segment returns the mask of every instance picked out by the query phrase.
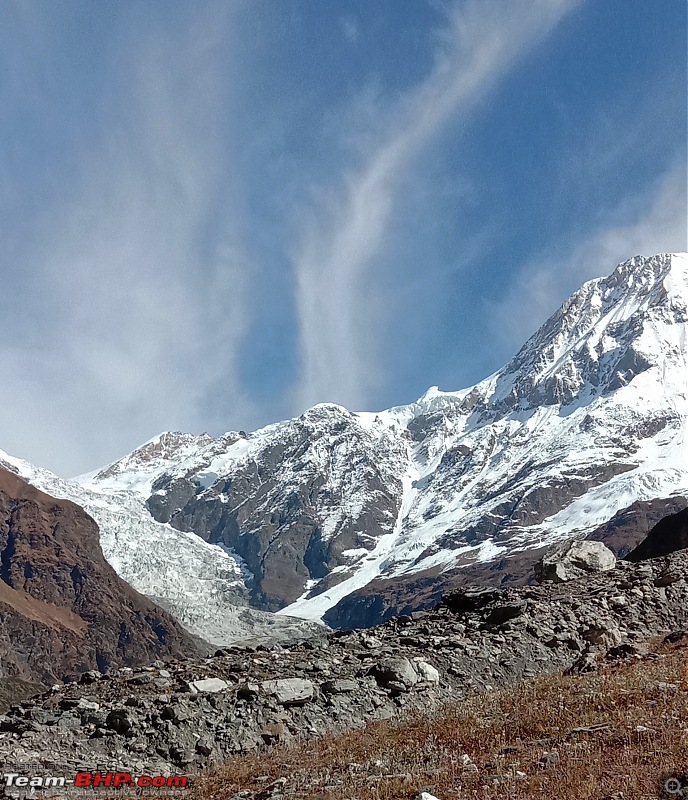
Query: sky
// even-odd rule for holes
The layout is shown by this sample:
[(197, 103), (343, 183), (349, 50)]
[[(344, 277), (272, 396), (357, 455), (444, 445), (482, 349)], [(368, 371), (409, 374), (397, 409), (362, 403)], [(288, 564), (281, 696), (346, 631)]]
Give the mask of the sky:
[(447, 391), (468, 387), (501, 367), (574, 290), (634, 255), (687, 250), (687, 5), (685, 0), (363, 0), (0, 0), (0, 359), (4, 379), (0, 402), (0, 448), (67, 477), (107, 464), (164, 430), (219, 433), (258, 427), (299, 414), (318, 402), (335, 402), (354, 410), (375, 410), (412, 402), (434, 384)]

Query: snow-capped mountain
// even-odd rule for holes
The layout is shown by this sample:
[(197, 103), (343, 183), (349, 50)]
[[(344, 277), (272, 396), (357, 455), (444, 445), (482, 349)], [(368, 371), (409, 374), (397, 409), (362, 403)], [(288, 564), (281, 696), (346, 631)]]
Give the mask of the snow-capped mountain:
[[(504, 368), (469, 389), (446, 393), (434, 387), (415, 403), (377, 413), (353, 413), (337, 405), (319, 405), (296, 418), (250, 433), (229, 433), (219, 438), (165, 432), (106, 469), (78, 478), (87, 507), (102, 527), (106, 557), (139, 590), (167, 600), (186, 622), (202, 620), (202, 582), (212, 585), (218, 571), (235, 582), (237, 595), (247, 592), (253, 607), (318, 620), (340, 601), (378, 577), (402, 578), (427, 569), (442, 570), (505, 556), (565, 538), (585, 535), (633, 502), (688, 492), (688, 254), (661, 254), (650, 258), (636, 257), (618, 266), (611, 276), (588, 282), (555, 313)], [(159, 560), (155, 572), (178, 573), (179, 594), (148, 575), (152, 565), (141, 554)], [(108, 515), (124, 514), (137, 533), (125, 536)]]

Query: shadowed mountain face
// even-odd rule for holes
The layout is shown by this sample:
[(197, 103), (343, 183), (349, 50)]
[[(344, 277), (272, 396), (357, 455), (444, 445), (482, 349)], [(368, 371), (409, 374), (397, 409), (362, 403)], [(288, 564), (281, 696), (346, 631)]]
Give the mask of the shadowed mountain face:
[(616, 514), (610, 520), (587, 536), (588, 539), (602, 542), (613, 551), (617, 558), (625, 558), (645, 540), (653, 529), (666, 518), (688, 508), (688, 497), (679, 495), (673, 497), (648, 501), (637, 501)]
[(82, 509), (69, 501), (57, 500), (39, 491), (9, 471), (0, 469), (0, 678), (19, 677), (45, 682), (76, 677), (80, 672), (150, 662), (156, 659), (196, 653), (199, 645), (175, 620), (126, 584), (105, 560), (100, 547), (98, 526)]
[(688, 507), (674, 514), (667, 516), (654, 526), (646, 538), (630, 553), (626, 556), (627, 560), (633, 562), (665, 556), (676, 551), (688, 548)]

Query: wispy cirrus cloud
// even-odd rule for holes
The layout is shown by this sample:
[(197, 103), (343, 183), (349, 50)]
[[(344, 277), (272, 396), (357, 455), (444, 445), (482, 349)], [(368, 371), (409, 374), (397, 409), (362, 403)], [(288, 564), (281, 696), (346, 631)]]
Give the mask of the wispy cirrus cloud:
[(369, 145), (370, 133), (365, 137), (367, 153), (362, 167), (345, 172), (339, 186), (330, 193), (318, 194), (319, 209), (308, 215), (294, 259), (302, 373), (297, 391), (299, 407), (329, 399), (353, 407), (365, 407), (384, 369), (377, 347), (381, 302), (375, 303), (374, 270), (406, 175), (416, 159), (449, 121), (470, 110), (472, 103), (491, 88), (524, 55), (553, 31), (562, 18), (580, 4), (578, 0), (519, 0), (506, 5), (495, 0), (474, 1), (450, 6), (446, 28), (440, 31), (433, 65), (427, 77), (384, 111), (388, 124), (379, 126), (375, 144)]
[[(22, 269), (21, 292), (3, 322), (17, 334), (3, 337), (0, 354), (12, 377), (12, 391), (0, 423), (0, 437), (5, 448), (66, 474), (101, 464), (166, 427), (201, 430), (213, 423), (213, 391), (221, 387), (222, 409), (248, 410), (237, 373), (238, 348), (247, 326), (246, 297), (251, 270), (241, 245), (241, 203), (233, 186), (225, 114), (231, 99), (231, 84), (219, 70), (228, 66), (222, 50), (231, 39), (231, 6), (198, 8), (184, 23), (136, 29), (135, 17), (122, 35), (122, 47), (111, 52), (96, 134), (79, 129), (78, 119), (72, 122), (74, 135), (83, 147), (76, 170), (66, 176), (58, 201), (47, 204), (33, 221), (31, 242), (22, 242), (15, 252)], [(25, 102), (41, 108), (50, 103), (39, 80), (27, 83)]]
[[(358, 407), (409, 401), (433, 382), (450, 388), (480, 378), (504, 349), (590, 275), (605, 272), (632, 250), (667, 249), (682, 210), (651, 215), (635, 194), (668, 163), (681, 135), (672, 118), (682, 96), (679, 46), (666, 32), (680, 28), (680, 14), (664, 11), (648, 41), (667, 46), (665, 57), (627, 60), (647, 38), (647, 18), (628, 15), (624, 36), (614, 25), (618, 0), (608, 8), (580, 0), (442, 0), (396, 15), (394, 3), (344, 6), (330, 26), (318, 4), (202, 0), (188, 5), (55, 3), (48, 10), (36, 0), (5, 0), (0, 39), (0, 192), (0, 355), (10, 387), (0, 403), (0, 447), (67, 474), (100, 466), (163, 429), (219, 432), (267, 424), (323, 400)], [(510, 298), (529, 305), (525, 315), (506, 304), (501, 322), (507, 341), (495, 341), (483, 307), (518, 276)], [(663, 203), (682, 209), (680, 191), (667, 176)], [(596, 245), (600, 267), (578, 247), (582, 240)], [(440, 29), (430, 29), (440, 7), (444, 14)], [(552, 259), (540, 257), (550, 241)]]

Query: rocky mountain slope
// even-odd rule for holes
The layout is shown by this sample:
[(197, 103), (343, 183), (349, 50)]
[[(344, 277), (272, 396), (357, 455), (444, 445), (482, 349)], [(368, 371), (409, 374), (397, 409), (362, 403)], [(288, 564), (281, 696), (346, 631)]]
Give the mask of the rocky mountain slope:
[[(634, 505), (688, 494), (688, 254), (661, 254), (650, 258), (636, 257), (618, 266), (611, 276), (587, 282), (527, 342), (505, 367), (470, 389), (449, 393), (433, 388), (415, 403), (377, 413), (353, 413), (337, 405), (319, 405), (296, 418), (250, 433), (229, 433), (219, 438), (166, 432), (109, 467), (78, 480), (89, 494), (105, 540), (112, 537), (105, 513), (98, 517), (98, 503), (112, 509), (124, 498), (169, 530), (194, 533), (203, 557), (234, 571), (236, 592), (258, 608), (346, 626), (359, 596), (385, 580), (400, 588), (422, 578), (429, 585), (463, 569), (482, 571), (499, 562), (506, 573), (531, 552), (559, 540), (590, 535)], [(184, 568), (184, 557), (168, 565), (169, 583), (152, 585), (143, 565), (124, 567), (126, 549), (142, 546), (131, 537), (111, 561), (140, 588), (145, 585), (193, 626), (199, 618), (194, 570)], [(140, 535), (163, 530), (146, 521)], [(365, 624), (377, 620), (371, 611)]]
[(0, 451), (0, 465), (52, 497), (65, 499), (81, 507), (98, 523), (100, 546), (107, 561), (128, 584), (166, 609), (187, 629), (211, 643), (222, 644), (238, 641), (285, 641), (321, 635), (325, 630), (321, 626), (248, 608), (248, 593), (239, 561), (220, 546), (208, 544), (197, 536), (156, 522), (147, 511), (143, 496), (133, 491), (93, 492), (73, 481), (69, 481)]
[(49, 775), (80, 770), (120, 771), (135, 774), (189, 774), (232, 753), (251, 751), (262, 746), (359, 726), (367, 720), (388, 719), (416, 707), (425, 709), (468, 692), (512, 684), (540, 673), (565, 670), (574, 672), (594, 669), (596, 660), (634, 657), (652, 635), (688, 627), (688, 550), (636, 564), (619, 561), (606, 571), (559, 583), (500, 590), (465, 590), (448, 595), (439, 608), (395, 619), (373, 630), (332, 633), (325, 642), (221, 649), (210, 659), (157, 662), (146, 668), (85, 673), (79, 680), (12, 707), (0, 720), (0, 758), (22, 773), (22, 765), (40, 763)]
[(101, 551), (97, 526), (81, 508), (69, 502), (56, 500), (42, 493), (12, 473), (0, 468), (0, 678), (4, 688), (7, 678), (26, 678), (45, 683), (72, 678), (89, 669), (105, 669), (134, 664), (145, 664), (161, 657), (172, 657), (198, 653), (197, 642), (169, 615), (129, 587), (105, 560)]
[[(533, 583), (533, 568), (548, 548), (536, 546), (487, 561), (444, 570), (432, 569), (405, 577), (389, 579), (379, 578), (348, 596), (327, 614), (328, 623), (335, 628), (366, 628), (387, 620), (398, 614), (433, 608), (445, 593), (467, 586), (499, 587), (504, 586), (524, 586)], [(661, 520), (688, 508), (688, 498), (682, 495), (646, 501), (637, 501), (618, 512), (609, 520), (586, 535), (584, 540), (603, 542), (619, 559), (625, 557), (641, 543)], [(666, 551), (653, 553), (662, 556)]]

